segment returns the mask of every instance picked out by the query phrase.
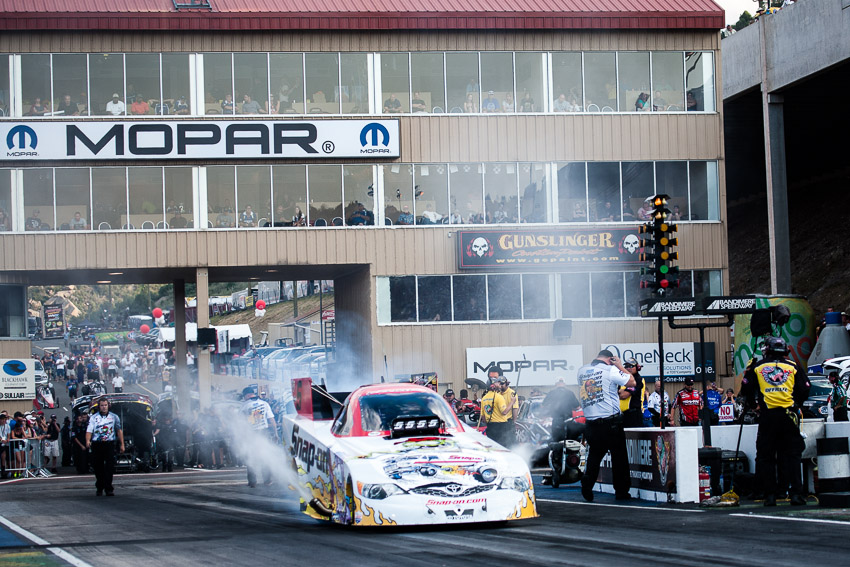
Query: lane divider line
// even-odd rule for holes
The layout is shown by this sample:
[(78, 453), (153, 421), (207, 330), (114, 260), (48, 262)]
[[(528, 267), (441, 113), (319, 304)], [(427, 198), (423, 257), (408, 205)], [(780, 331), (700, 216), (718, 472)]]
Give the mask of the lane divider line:
[(684, 509), (664, 507), (648, 506), (639, 506), (622, 504), (613, 504), (571, 501), (561, 500), (557, 500), (537, 498), (537, 502), (542, 502), (564, 504), (594, 506), (631, 509), (636, 510), (666, 511), (692, 513), (704, 513), (706, 510), (690, 509)]
[(21, 527), (0, 515), (0, 524), (2, 524), (17, 534), (22, 536), (31, 542), (37, 545), (42, 546), (52, 553), (75, 567), (93, 567), (92, 565), (58, 547), (54, 547), (47, 541)]
[(840, 525), (847, 527), (850, 527), (850, 521), (830, 520), (815, 518), (805, 518), (790, 516), (778, 516), (762, 514), (732, 513), (731, 516), (742, 517), (791, 521)]

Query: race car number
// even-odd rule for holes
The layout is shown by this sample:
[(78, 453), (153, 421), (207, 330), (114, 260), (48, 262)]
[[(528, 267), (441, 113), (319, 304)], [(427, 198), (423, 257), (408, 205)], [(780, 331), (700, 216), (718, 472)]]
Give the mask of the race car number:
[(429, 420), (424, 419), (405, 421), (400, 420), (395, 423), (393, 427), (394, 430), (400, 430), (421, 429), (438, 427), (440, 421), (436, 418), (428, 419)]
[(438, 434), (442, 423), (440, 419), (436, 416), (429, 416), (401, 417), (394, 420), (391, 425), (391, 433), (393, 437), (408, 436), (412, 434)]

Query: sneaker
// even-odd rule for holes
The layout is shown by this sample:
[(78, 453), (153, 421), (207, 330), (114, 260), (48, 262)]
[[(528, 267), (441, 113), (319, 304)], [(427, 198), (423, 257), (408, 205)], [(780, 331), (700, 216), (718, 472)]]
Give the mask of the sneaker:
[(797, 494), (791, 495), (790, 506), (807, 506), (807, 501), (804, 496)]
[(103, 492), (103, 489), (98, 488), (96, 491), (96, 496), (102, 496)]
[(763, 505), (766, 507), (774, 507), (777, 505), (776, 500), (776, 496), (774, 495), (767, 495), (764, 499)]
[(114, 492), (113, 490), (109, 490), (106, 492), (106, 496), (114, 496)]
[(594, 498), (594, 494), (591, 488), (582, 487), (581, 490), (582, 497), (588, 502), (593, 502)]
[(632, 499), (633, 498), (630, 493), (626, 492), (627, 493), (617, 494), (615, 496), (615, 500), (620, 501), (628, 501)]

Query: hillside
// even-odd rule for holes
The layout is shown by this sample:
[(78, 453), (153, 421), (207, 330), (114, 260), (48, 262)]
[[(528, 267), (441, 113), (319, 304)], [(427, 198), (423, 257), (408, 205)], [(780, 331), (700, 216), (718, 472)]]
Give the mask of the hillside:
[[(289, 323), (294, 321), (294, 301), (286, 301), (267, 306), (265, 317), (256, 317), (253, 309), (234, 312), (224, 315), (211, 317), (211, 325), (223, 325), (248, 324), (255, 339), (259, 339), (261, 331), (267, 331), (269, 323)], [(300, 319), (312, 314), (311, 320), (318, 320), (320, 302), (319, 295), (298, 298), (298, 311)], [(322, 298), (322, 307), (326, 309), (333, 306), (334, 297), (333, 293), (325, 293)]]

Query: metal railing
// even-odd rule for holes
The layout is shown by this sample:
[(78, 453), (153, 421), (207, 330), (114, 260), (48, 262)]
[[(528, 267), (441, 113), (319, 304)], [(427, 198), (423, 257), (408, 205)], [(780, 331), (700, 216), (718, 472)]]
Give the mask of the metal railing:
[(8, 459), (6, 469), (7, 473), (13, 477), (30, 478), (45, 478), (55, 476), (44, 468), (43, 445), (43, 441), (35, 439), (9, 439), (9, 448), (4, 458)]

